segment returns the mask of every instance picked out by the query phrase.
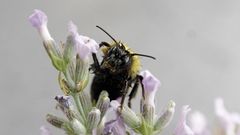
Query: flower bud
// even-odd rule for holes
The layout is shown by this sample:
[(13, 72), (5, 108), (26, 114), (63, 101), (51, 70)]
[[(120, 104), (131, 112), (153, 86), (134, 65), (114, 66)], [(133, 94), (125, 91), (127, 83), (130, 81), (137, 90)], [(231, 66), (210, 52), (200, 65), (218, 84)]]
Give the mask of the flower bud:
[(63, 52), (63, 56), (65, 63), (69, 64), (73, 58), (75, 54), (74, 49), (74, 45), (73, 40), (71, 36), (68, 36), (67, 39), (66, 43), (63, 45), (64, 51)]
[(70, 103), (70, 98), (69, 96), (65, 96), (59, 95), (54, 98), (58, 101), (57, 109), (58, 108), (60, 108), (65, 115), (66, 115), (69, 120), (74, 120), (72, 119), (77, 118), (77, 115), (74, 109), (73, 110), (73, 106), (71, 102)]
[(49, 123), (58, 128), (62, 128), (62, 126), (65, 125), (63, 124), (67, 122), (63, 119), (53, 115), (49, 114), (47, 114), (46, 118)]
[(96, 128), (100, 121), (100, 117), (101, 113), (100, 110), (94, 107), (89, 113), (87, 119), (87, 127), (88, 131), (92, 131), (95, 127)]
[(56, 102), (57, 100), (59, 104), (68, 109), (71, 107), (72, 107), (72, 105), (70, 101), (70, 97), (69, 96), (57, 95), (55, 98)]
[(81, 122), (76, 119), (72, 119), (74, 120), (70, 121), (71, 126), (75, 134), (80, 135), (87, 133), (86, 132), (86, 130), (84, 126)]
[(121, 109), (120, 106), (119, 102), (115, 101), (112, 101), (111, 104), (112, 107), (120, 113), (123, 119), (123, 120), (130, 128), (135, 129), (141, 126), (142, 123), (140, 118), (128, 107), (127, 106), (123, 106)]
[(103, 117), (107, 111), (108, 107), (109, 109), (110, 104), (110, 100), (108, 96), (108, 93), (106, 91), (102, 91), (97, 102), (96, 106), (101, 112), (101, 117)]
[(75, 83), (76, 85), (75, 90), (76, 90), (75, 92), (79, 93), (81, 91), (87, 86), (89, 79), (89, 61), (85, 59), (80, 59), (79, 55), (77, 55), (76, 60), (75, 78)]
[(160, 131), (166, 127), (168, 126), (172, 119), (175, 111), (175, 102), (171, 101), (170, 100), (168, 107), (166, 109), (158, 119), (155, 124), (154, 126), (154, 130)]
[(102, 134), (104, 131), (106, 121), (106, 117), (105, 116), (101, 118), (100, 122), (97, 127), (98, 128), (94, 128), (92, 134), (93, 135), (102, 135)]

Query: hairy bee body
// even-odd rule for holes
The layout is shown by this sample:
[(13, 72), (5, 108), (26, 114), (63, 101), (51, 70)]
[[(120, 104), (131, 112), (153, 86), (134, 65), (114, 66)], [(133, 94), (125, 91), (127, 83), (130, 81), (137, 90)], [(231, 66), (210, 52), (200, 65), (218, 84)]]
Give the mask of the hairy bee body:
[[(138, 83), (137, 78), (140, 68), (140, 61), (138, 56), (132, 56), (133, 52), (125, 45), (120, 42), (109, 44), (105, 42), (103, 42), (99, 45), (102, 46), (103, 58), (100, 64), (99, 65), (95, 54), (94, 58), (94, 62), (91, 67), (92, 70), (95, 75), (92, 82), (91, 89), (91, 94), (92, 100), (97, 101), (99, 95), (100, 95), (101, 91), (105, 90), (108, 92), (110, 100), (114, 100), (122, 96), (124, 101), (125, 96), (129, 90), (133, 86), (137, 88), (138, 87), (133, 84)], [(136, 94), (132, 94), (133, 97)]]

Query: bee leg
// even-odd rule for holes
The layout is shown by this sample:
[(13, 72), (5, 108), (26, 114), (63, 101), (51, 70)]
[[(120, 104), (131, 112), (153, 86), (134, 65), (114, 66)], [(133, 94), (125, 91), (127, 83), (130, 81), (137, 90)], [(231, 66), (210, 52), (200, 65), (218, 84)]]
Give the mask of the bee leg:
[(99, 45), (100, 49), (102, 46), (110, 47), (111, 45), (109, 43), (105, 42), (101, 42)]
[(128, 104), (128, 105), (131, 109), (131, 100), (136, 96), (138, 89), (140, 81), (140, 79), (138, 78), (136, 78), (135, 83), (129, 95)]
[(95, 74), (95, 72), (100, 70), (100, 66), (97, 58), (96, 53), (92, 53), (92, 56), (94, 63), (90, 65), (89, 71), (90, 70), (92, 70)]
[(142, 90), (142, 96), (144, 100), (145, 98), (145, 92), (144, 87), (142, 82), (143, 78), (141, 75), (137, 75), (137, 76), (140, 81), (141, 86)]
[(124, 103), (126, 95), (127, 95), (128, 87), (129, 89), (128, 81), (126, 81), (126, 84), (124, 90), (123, 88), (123, 93), (120, 105), (122, 111)]

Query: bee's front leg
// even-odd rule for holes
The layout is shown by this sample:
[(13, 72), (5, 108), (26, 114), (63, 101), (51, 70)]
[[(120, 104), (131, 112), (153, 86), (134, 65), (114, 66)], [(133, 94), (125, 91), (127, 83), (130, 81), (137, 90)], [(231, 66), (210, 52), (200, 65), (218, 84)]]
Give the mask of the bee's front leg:
[(96, 53), (92, 53), (92, 57), (94, 62), (93, 63), (92, 65), (91, 63), (89, 70), (93, 71), (93, 73), (95, 73), (99, 71), (100, 70), (100, 66), (97, 58)]
[[(92, 53), (92, 57), (94, 62), (93, 65), (92, 63), (89, 69), (90, 70), (94, 71), (92, 72), (94, 73), (98, 72), (100, 69), (100, 65), (98, 59), (96, 55), (96, 53)], [(99, 48), (101, 48), (103, 46), (109, 47), (112, 46), (108, 43), (106, 42), (102, 42), (99, 44)]]

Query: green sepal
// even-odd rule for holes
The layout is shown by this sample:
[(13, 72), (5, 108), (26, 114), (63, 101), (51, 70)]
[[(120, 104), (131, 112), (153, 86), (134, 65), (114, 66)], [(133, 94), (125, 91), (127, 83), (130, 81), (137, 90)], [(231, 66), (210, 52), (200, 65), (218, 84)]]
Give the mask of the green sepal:
[(47, 42), (43, 42), (45, 49), (47, 52), (48, 56), (49, 56), (54, 67), (59, 71), (65, 71), (65, 70), (67, 66), (62, 57), (62, 55), (60, 51), (60, 50), (57, 49), (54, 41), (49, 41)]
[(74, 55), (74, 44), (72, 39), (73, 37), (72, 36), (68, 36), (67, 39), (66, 44), (63, 45), (64, 49), (63, 54), (63, 58), (66, 64), (69, 64)]

